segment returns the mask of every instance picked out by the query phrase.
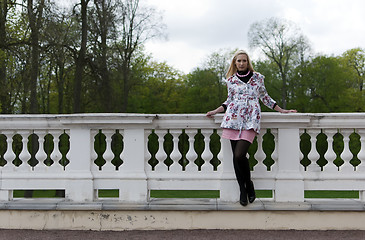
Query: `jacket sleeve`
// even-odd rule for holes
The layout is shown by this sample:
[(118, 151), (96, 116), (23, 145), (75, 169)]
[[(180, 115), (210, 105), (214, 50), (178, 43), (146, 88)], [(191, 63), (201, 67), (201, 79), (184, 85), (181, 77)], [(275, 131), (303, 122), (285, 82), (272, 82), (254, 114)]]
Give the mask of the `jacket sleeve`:
[(268, 93), (265, 87), (264, 82), (264, 76), (261, 75), (260, 78), (259, 97), (265, 106), (270, 107), (268, 108), (273, 109), (276, 105), (276, 101), (271, 98)]
[(222, 103), (222, 105), (225, 109), (226, 111), (226, 109), (232, 101), (232, 99), (233, 95), (231, 90), (229, 86), (230, 86), (228, 79), (226, 81), (227, 86), (227, 90), (228, 94), (226, 101)]

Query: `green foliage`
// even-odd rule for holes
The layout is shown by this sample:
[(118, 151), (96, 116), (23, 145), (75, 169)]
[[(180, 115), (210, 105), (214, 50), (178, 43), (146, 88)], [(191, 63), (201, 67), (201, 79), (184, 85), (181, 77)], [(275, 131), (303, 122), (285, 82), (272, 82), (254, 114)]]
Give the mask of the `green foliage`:
[[(185, 87), (185, 94), (183, 102), (183, 112), (196, 113), (203, 113), (215, 108), (225, 101), (226, 95), (226, 89), (222, 87), (225, 86), (224, 85), (217, 75), (210, 70), (196, 68), (192, 73), (188, 74)], [(223, 95), (225, 97), (219, 97)]]

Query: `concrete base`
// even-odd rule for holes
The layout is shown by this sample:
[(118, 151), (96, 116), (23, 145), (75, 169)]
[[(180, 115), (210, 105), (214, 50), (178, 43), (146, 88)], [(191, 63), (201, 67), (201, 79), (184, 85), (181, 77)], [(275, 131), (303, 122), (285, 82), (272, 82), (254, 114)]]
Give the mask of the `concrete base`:
[(117, 231), (124, 230), (161, 230), (184, 229), (252, 229), (275, 230), (287, 230), (291, 229), (300, 230), (365, 230), (364, 222), (365, 220), (365, 214), (361, 212), (344, 212), (332, 211), (328, 212), (298, 211), (104, 211), (71, 211), (65, 210), (61, 211), (9, 210), (2, 210), (0, 213), (0, 228), (7, 229), (61, 230), (113, 230)]
[(198, 200), (175, 199), (155, 200), (145, 206), (121, 203), (117, 201), (111, 201), (83, 203), (73, 203), (60, 200), (56, 201), (51, 199), (30, 199), (28, 200), (18, 200), (0, 204), (0, 228), (6, 229), (67, 230), (161, 230), (184, 229), (252, 229), (275, 230), (365, 230), (365, 219), (364, 204), (358, 201), (348, 200), (305, 202), (299, 204), (287, 203), (262, 202), (258, 200), (254, 203), (244, 207), (238, 204), (226, 204), (211, 200)]

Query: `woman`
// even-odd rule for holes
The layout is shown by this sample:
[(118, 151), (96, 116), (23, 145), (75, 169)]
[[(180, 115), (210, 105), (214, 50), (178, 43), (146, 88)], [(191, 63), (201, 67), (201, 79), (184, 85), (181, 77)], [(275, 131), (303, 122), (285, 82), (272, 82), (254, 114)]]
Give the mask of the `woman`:
[(235, 53), (228, 71), (226, 75), (226, 80), (228, 91), (228, 97), (226, 101), (215, 110), (207, 112), (206, 116), (211, 117), (216, 114), (222, 112), (226, 112), (221, 125), (223, 129), (222, 138), (230, 139), (233, 155), (233, 163), (237, 180), (240, 188), (240, 204), (246, 206), (248, 202), (252, 203), (256, 198), (254, 187), (251, 177), (249, 163), (246, 154), (255, 137), (259, 133), (260, 129), (261, 109), (260, 110), (259, 98), (268, 107), (282, 113), (295, 113), (297, 110), (287, 110), (280, 108), (272, 98), (268, 94), (264, 85), (264, 76), (254, 70), (249, 57), (245, 51), (240, 50)]

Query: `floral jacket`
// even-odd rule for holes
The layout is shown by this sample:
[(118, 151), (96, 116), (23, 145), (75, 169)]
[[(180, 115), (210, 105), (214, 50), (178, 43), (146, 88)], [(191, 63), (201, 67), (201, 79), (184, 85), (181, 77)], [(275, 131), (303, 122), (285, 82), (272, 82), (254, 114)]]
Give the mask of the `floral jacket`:
[(268, 94), (264, 85), (264, 76), (254, 71), (253, 75), (247, 83), (245, 83), (239, 79), (236, 75), (234, 75), (226, 80), (228, 91), (228, 99), (223, 103), (227, 108), (225, 115), (221, 124), (221, 128), (226, 128), (238, 130), (247, 129), (245, 130), (252, 129), (259, 134), (260, 129), (261, 111), (259, 99), (268, 107), (272, 109), (275, 107), (276, 103)]

